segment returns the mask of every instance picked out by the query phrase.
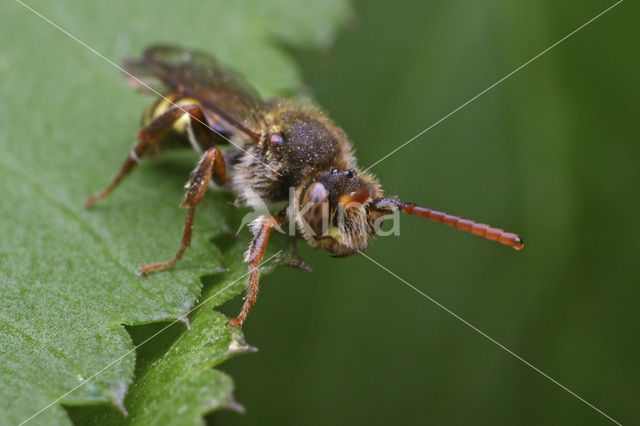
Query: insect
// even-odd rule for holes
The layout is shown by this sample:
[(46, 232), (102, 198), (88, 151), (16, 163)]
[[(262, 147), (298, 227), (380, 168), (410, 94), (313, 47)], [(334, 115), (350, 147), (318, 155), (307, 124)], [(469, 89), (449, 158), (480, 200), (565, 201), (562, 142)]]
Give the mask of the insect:
[[(321, 247), (336, 256), (347, 256), (366, 248), (376, 229), (389, 215), (401, 211), (407, 214), (429, 219), (519, 249), (525, 246), (519, 236), (494, 227), (402, 201), (395, 197), (386, 195), (378, 181), (372, 174), (358, 169), (351, 142), (343, 130), (335, 124), (317, 106), (283, 99), (264, 101), (236, 74), (220, 66), (214, 58), (203, 53), (170, 46), (155, 45), (145, 50), (140, 58), (124, 62), (124, 68), (135, 86), (141, 87), (159, 83), (166, 92), (147, 109), (135, 145), (114, 180), (103, 190), (88, 197), (85, 204), (89, 207), (112, 192), (140, 161), (142, 157), (161, 148), (169, 132), (178, 137), (178, 145), (192, 148), (202, 154), (188, 184), (183, 206), (187, 209), (181, 245), (173, 258), (166, 262), (142, 265), (137, 272), (141, 274), (168, 269), (181, 259), (191, 240), (195, 212), (211, 181), (236, 193), (240, 201), (249, 206), (266, 205), (288, 202), (287, 207), (275, 215), (263, 214), (252, 222), (253, 238), (244, 259), (249, 265), (247, 294), (241, 311), (237, 317), (230, 320), (230, 325), (241, 326), (255, 303), (259, 284), (259, 269), (271, 232), (287, 221), (294, 224), (298, 236), (314, 247)], [(224, 153), (219, 149), (229, 144)]]

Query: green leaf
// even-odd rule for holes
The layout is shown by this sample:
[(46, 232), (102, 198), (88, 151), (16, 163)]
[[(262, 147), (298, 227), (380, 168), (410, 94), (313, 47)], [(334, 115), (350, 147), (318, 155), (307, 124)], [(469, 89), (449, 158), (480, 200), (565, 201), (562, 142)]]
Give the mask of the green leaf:
[[(159, 159), (146, 161), (107, 199), (90, 212), (81, 207), (85, 196), (105, 185), (113, 177), (130, 148), (141, 113), (150, 100), (129, 90), (118, 70), (16, 2), (3, 5), (3, 22), (0, 32), (0, 94), (0, 153), (0, 298), (0, 424), (18, 423), (46, 408), (28, 424), (70, 424), (69, 412), (77, 422), (111, 418), (114, 423), (148, 424), (171, 420), (179, 424), (195, 424), (205, 412), (222, 407), (237, 407), (232, 398), (232, 379), (212, 368), (233, 354), (247, 350), (240, 336), (230, 336), (224, 317), (210, 308), (243, 292), (246, 267), (241, 261), (249, 236), (245, 229), (237, 240), (225, 235), (234, 234), (242, 213), (229, 204), (234, 197), (224, 191), (212, 191), (198, 210), (192, 246), (175, 269), (141, 278), (133, 273), (139, 264), (168, 259), (175, 251), (180, 239), (184, 212), (178, 207), (183, 195), (182, 186), (197, 158), (192, 152), (171, 153)], [(166, 1), (142, 2), (111, 1), (86, 3), (30, 1), (28, 5), (116, 63), (154, 42), (175, 43), (212, 52), (224, 62), (240, 69), (265, 96), (296, 90), (300, 84), (297, 65), (274, 45), (275, 41), (307, 47), (326, 47), (348, 10), (342, 0), (324, 1), (306, 5), (283, 0), (267, 5), (257, 0), (237, 2), (177, 2)], [(178, 323), (140, 347), (137, 366), (134, 342), (142, 343), (137, 334), (162, 330), (167, 323), (125, 329), (123, 325), (138, 325), (179, 319), (198, 301), (216, 295), (191, 314), (191, 330)], [(118, 411), (108, 408), (87, 411), (61, 407), (104, 403), (130, 414), (126, 419)], [(217, 274), (217, 282), (202, 286), (201, 276)], [(274, 246), (284, 248), (288, 242), (280, 237)], [(281, 254), (269, 266), (287, 261)], [(273, 247), (267, 257), (278, 252)]]

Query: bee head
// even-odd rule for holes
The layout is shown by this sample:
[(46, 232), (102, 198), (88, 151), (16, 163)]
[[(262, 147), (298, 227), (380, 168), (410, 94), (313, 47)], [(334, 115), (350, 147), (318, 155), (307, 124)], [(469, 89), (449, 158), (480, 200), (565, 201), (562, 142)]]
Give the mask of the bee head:
[(369, 240), (380, 223), (379, 218), (395, 211), (396, 207), (391, 205), (382, 210), (374, 207), (373, 201), (383, 195), (377, 180), (370, 174), (360, 173), (353, 169), (332, 168), (317, 174), (297, 190), (294, 213), (298, 229), (307, 242), (314, 247), (321, 247), (337, 256), (347, 256), (367, 247)]

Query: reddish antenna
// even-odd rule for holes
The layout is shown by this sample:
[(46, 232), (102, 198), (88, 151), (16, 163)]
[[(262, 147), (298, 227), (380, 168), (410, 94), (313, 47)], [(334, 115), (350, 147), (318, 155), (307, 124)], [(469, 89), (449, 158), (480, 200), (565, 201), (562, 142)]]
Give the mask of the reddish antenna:
[(424, 218), (450, 226), (454, 227), (458, 229), (512, 247), (517, 250), (524, 248), (524, 241), (516, 234), (508, 232), (501, 229), (492, 227), (489, 225), (475, 222), (475, 221), (466, 219), (429, 208), (420, 206), (413, 203), (405, 203), (393, 198), (387, 198), (377, 200), (376, 205), (387, 203), (391, 203), (395, 205), (405, 213)]

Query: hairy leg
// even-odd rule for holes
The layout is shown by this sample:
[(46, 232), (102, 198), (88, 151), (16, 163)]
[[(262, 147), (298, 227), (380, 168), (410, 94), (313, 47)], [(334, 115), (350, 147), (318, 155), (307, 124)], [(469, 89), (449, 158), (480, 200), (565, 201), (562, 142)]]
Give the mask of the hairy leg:
[(233, 326), (241, 326), (244, 321), (256, 302), (259, 286), (259, 266), (263, 258), (268, 242), (272, 230), (280, 226), (286, 217), (283, 213), (277, 216), (262, 216), (258, 219), (257, 228), (254, 232), (254, 237), (248, 250), (245, 259), (249, 264), (249, 282), (244, 304), (238, 317), (229, 320), (229, 324)]
[(192, 234), (194, 217), (196, 208), (203, 198), (213, 174), (222, 182), (227, 182), (225, 162), (221, 153), (216, 147), (211, 147), (203, 154), (188, 186), (188, 190), (184, 201), (180, 207), (187, 207), (187, 211), (181, 245), (174, 257), (169, 262), (142, 265), (138, 270), (138, 274), (145, 274), (151, 271), (158, 271), (170, 268), (181, 259), (186, 249), (190, 245)]
[(188, 114), (200, 120), (202, 119), (203, 115), (199, 106), (195, 105), (180, 105), (171, 108), (156, 118), (138, 132), (138, 142), (132, 150), (122, 166), (119, 173), (109, 185), (103, 190), (88, 197), (85, 202), (85, 207), (90, 207), (98, 200), (104, 198), (112, 192), (140, 161), (143, 156), (148, 150), (152, 146), (168, 132), (177, 120)]

